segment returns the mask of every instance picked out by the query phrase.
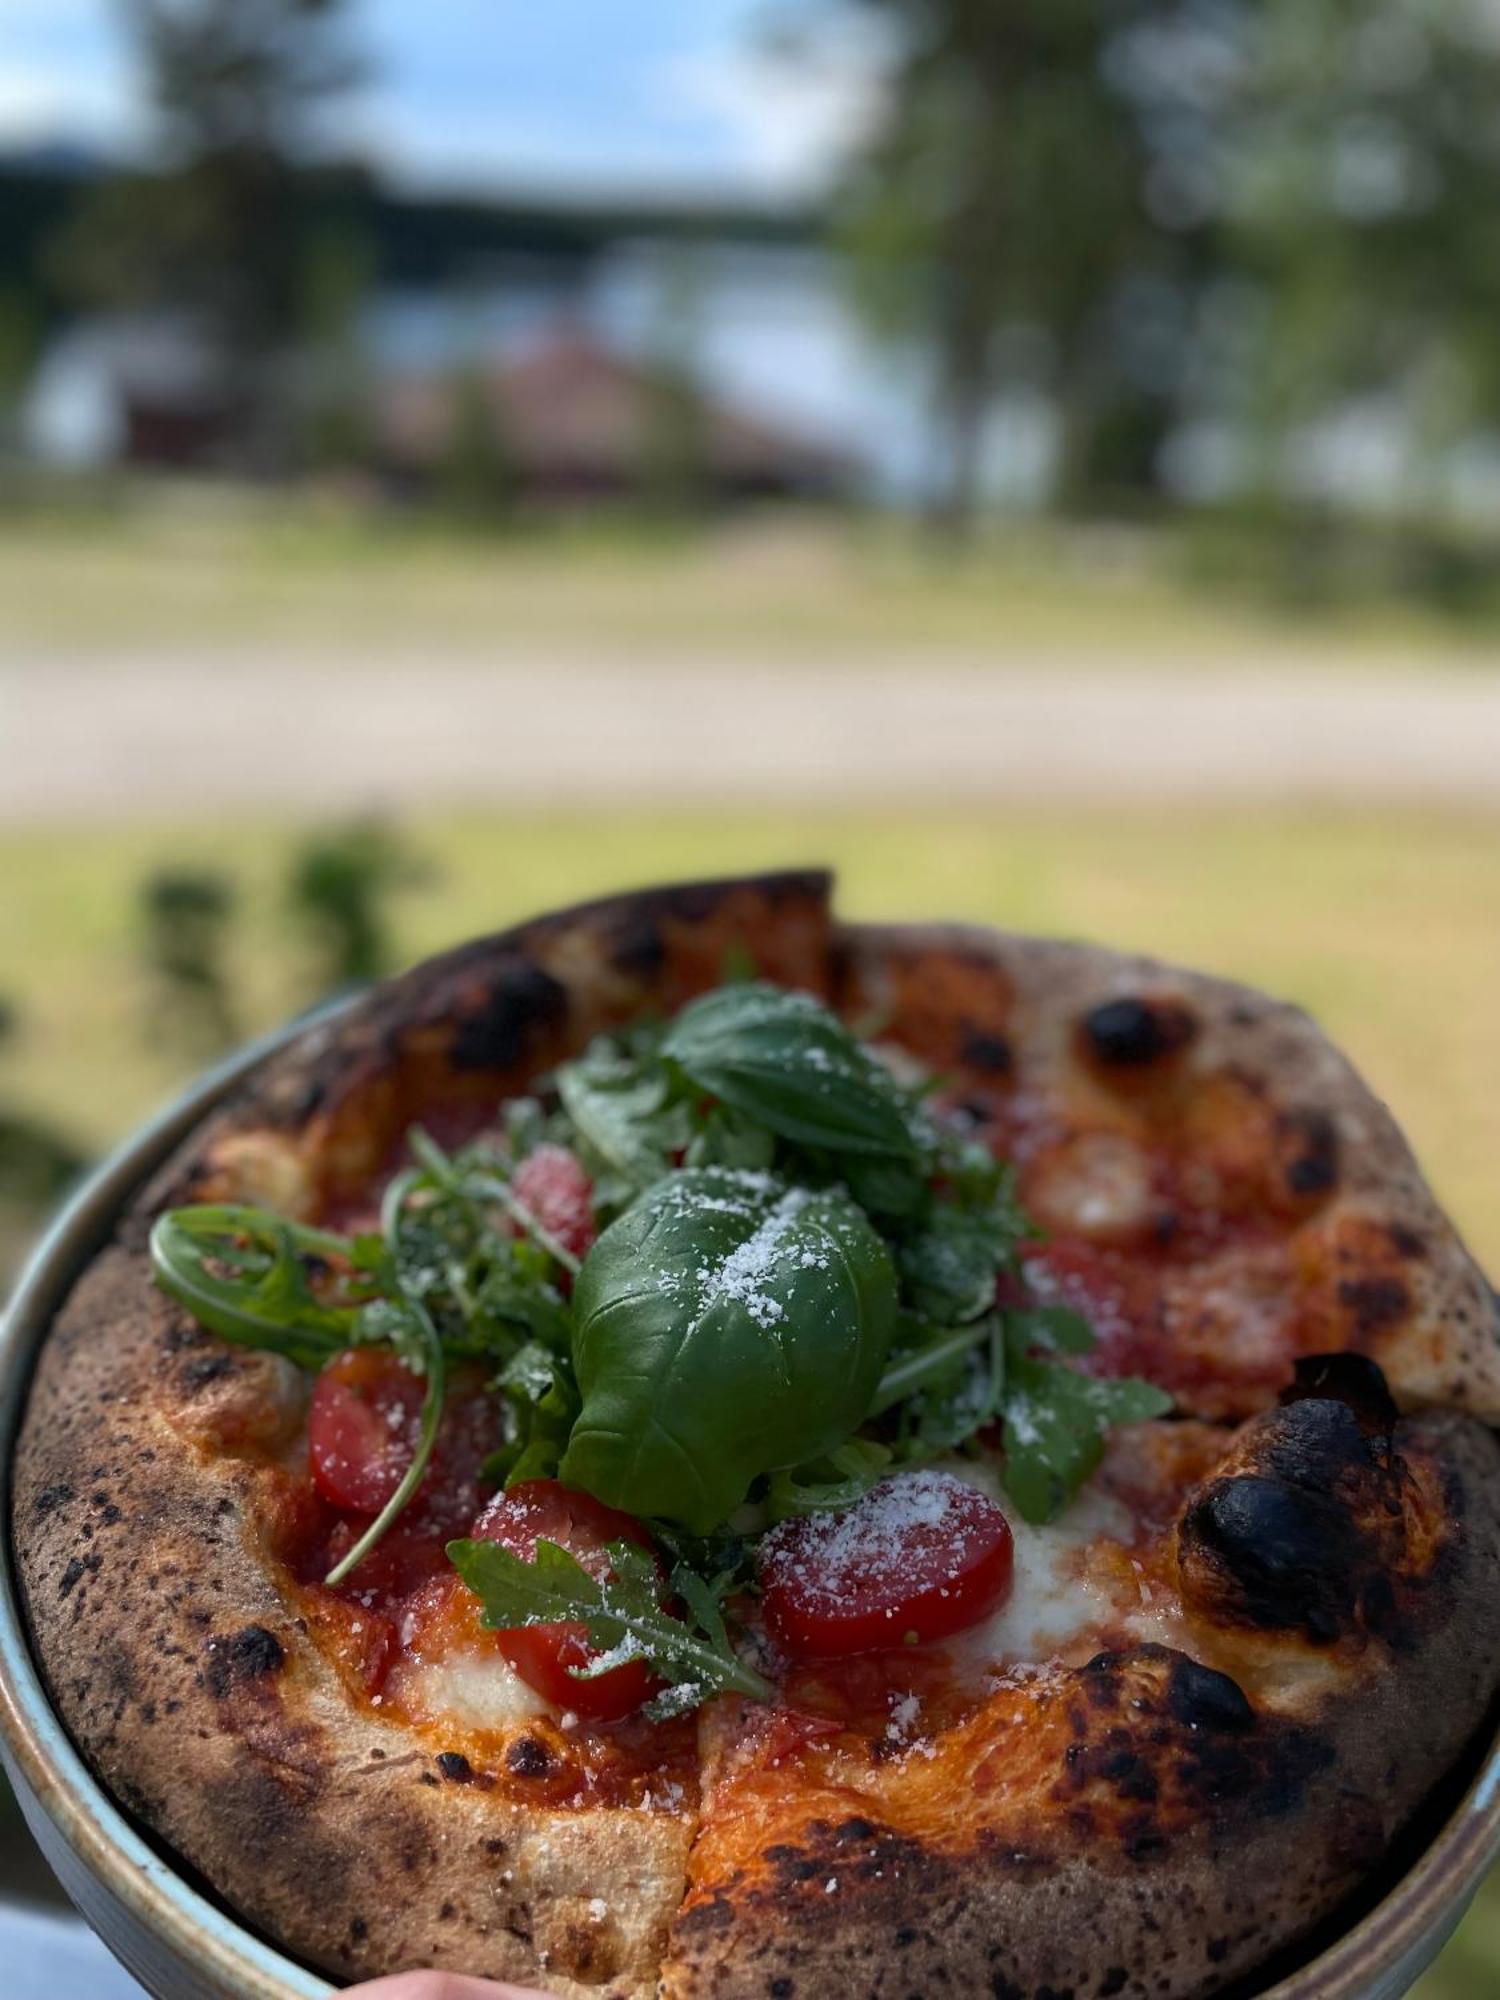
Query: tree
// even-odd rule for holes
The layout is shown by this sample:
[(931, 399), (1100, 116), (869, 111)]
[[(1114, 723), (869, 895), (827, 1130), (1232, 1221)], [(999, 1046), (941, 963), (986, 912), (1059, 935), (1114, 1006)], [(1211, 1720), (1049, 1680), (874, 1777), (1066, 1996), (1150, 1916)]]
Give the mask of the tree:
[[(44, 1212), (82, 1172), (87, 1160), (64, 1135), (5, 1101), (0, 1101), (0, 1298), (3, 1294), (23, 1247)], [(0, 1049), (15, 1040), (20, 1020), (12, 1004), (0, 995)]]
[(710, 416), (700, 371), (702, 269), (700, 256), (691, 246), (675, 245), (662, 268), (655, 326), (642, 380), (643, 391), (639, 447), (641, 496), (647, 508), (669, 519), (691, 520), (700, 512), (710, 491)]
[(457, 519), (479, 526), (495, 525), (513, 513), (519, 500), (520, 478), (509, 441), (507, 415), (501, 392), (475, 361), (456, 368), (447, 384), (445, 437), (436, 470), (439, 502)]
[(253, 463), (273, 462), (286, 448), (279, 426), (283, 370), (302, 306), (309, 232), (304, 185), (319, 151), (318, 121), (329, 101), (360, 75), (343, 29), (347, 0), (121, 0), (125, 21), (150, 84), (156, 131), (156, 168), (109, 183), (82, 218), (66, 254), (76, 287), (99, 301), (180, 307), (198, 317), (216, 345), (240, 411), (240, 446)]
[(294, 856), (287, 892), (288, 904), (316, 952), (315, 997), (367, 983), (390, 970), (392, 953), (385, 907), (390, 891), (421, 878), (417, 863), (397, 834), (380, 822), (368, 821), (309, 838)]
[[(884, 114), (849, 178), (844, 218), (865, 301), (875, 321), (893, 333), (922, 336), (932, 348), (948, 470), (938, 509), (946, 523), (962, 527), (975, 511), (983, 423), (997, 385), (1001, 335), (1012, 328), (1042, 336), (1050, 353), (1052, 387), (1069, 419), (1080, 428), (1087, 420), (1090, 383), (1110, 292), (1140, 256), (1147, 233), (1140, 197), (1147, 152), (1132, 106), (1105, 73), (1105, 49), (1140, 8), (1087, 0), (861, 0), (884, 19), (896, 46)], [(1084, 448), (1075, 437), (1070, 460)]]
[(226, 960), (237, 900), (233, 882), (216, 872), (164, 869), (147, 878), (139, 892), (142, 952), (156, 992), (147, 1024), (152, 1040), (165, 1047), (181, 1047), (194, 1056), (214, 1054), (232, 1045), (239, 1035)]
[(1281, 479), (1287, 438), (1348, 398), (1382, 399), (1402, 412), (1407, 443), (1405, 496), (1410, 513), (1430, 514), (1442, 507), (1441, 473), (1455, 444), (1500, 420), (1500, 64), (1500, 36), (1492, 7), (1471, 0), (1262, 0), (1242, 16), (1237, 88), (1226, 123), (1229, 199), (1236, 254), (1258, 291), (1260, 330), (1248, 424), (1266, 443), (1260, 470), (1264, 487)]

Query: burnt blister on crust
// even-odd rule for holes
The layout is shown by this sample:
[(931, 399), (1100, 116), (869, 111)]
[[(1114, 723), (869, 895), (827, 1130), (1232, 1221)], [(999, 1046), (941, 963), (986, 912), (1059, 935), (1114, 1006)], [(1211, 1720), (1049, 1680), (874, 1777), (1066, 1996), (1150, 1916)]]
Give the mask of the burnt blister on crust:
[(527, 958), (517, 955), (500, 960), (485, 988), (463, 1004), (456, 1017), (447, 1057), (456, 1070), (505, 1073), (522, 1063), (545, 1032), (561, 1028), (568, 1019), (569, 997), (562, 983)]
[(1152, 1066), (1184, 1051), (1199, 1034), (1199, 1019), (1185, 1001), (1169, 996), (1118, 997), (1092, 1008), (1080, 1023), (1080, 1036), (1086, 1053), (1106, 1071), (1127, 1071)]
[(1381, 1367), (1366, 1356), (1350, 1351), (1300, 1357), (1295, 1364), (1293, 1382), (1281, 1394), (1279, 1401), (1284, 1407), (1310, 1399), (1333, 1400), (1345, 1406), (1353, 1414), (1367, 1438), (1391, 1439), (1400, 1414)]
[(1319, 1108), (1300, 1108), (1282, 1112), (1277, 1119), (1277, 1146), (1286, 1192), (1301, 1202), (1331, 1194), (1340, 1177), (1340, 1143), (1337, 1125), (1331, 1115)]
[(1393, 1439), (1396, 1410), (1382, 1372), (1364, 1356), (1340, 1354), (1305, 1359), (1279, 1408), (1256, 1420), (1230, 1468), (1201, 1488), (1183, 1515), (1176, 1540), (1179, 1577), (1185, 1601), (1227, 1623), (1298, 1633), (1319, 1646), (1361, 1633), (1391, 1642), (1421, 1623), (1414, 1594), (1443, 1567), (1422, 1543), (1423, 1491)]
[(962, 1030), (961, 1055), (965, 1065), (990, 1077), (1001, 1078), (1009, 1077), (1015, 1069), (1015, 1055), (1010, 1039), (1001, 1033), (967, 1024)]
[(1296, 1810), (1307, 1783), (1330, 1763), (1333, 1749), (1318, 1732), (1258, 1716), (1236, 1681), (1170, 1647), (1150, 1643), (1097, 1655), (1076, 1673), (1082, 1703), (1072, 1711), (1076, 1736), (1051, 1796), (1074, 1811), (1088, 1805), (1090, 1837), (1114, 1838), (1132, 1861), (1145, 1862), (1169, 1851), (1175, 1840), (1205, 1816), (1217, 1825), (1232, 1816), (1275, 1817)]
[(210, 1640), (205, 1650), (204, 1681), (210, 1692), (218, 1699), (223, 1699), (235, 1689), (275, 1676), (285, 1664), (285, 1650), (275, 1635), (263, 1626), (251, 1624), (230, 1635), (219, 1635)]

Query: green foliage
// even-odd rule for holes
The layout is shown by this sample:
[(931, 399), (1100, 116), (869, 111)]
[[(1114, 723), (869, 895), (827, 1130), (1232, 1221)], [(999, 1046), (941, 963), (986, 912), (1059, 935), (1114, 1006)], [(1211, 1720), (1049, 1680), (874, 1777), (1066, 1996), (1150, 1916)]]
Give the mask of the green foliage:
[(1132, 107), (1110, 81), (1105, 56), (1122, 29), (1152, 9), (1141, 3), (1101, 9), (1089, 0), (1015, 0), (1004, 6), (975, 5), (975, 0), (865, 0), (894, 38), (897, 52), (884, 114), (850, 173), (842, 207), (842, 235), (852, 257), (857, 292), (874, 322), (891, 334), (919, 336), (934, 359), (949, 462), (942, 512), (953, 525), (964, 525), (976, 505), (979, 444), (988, 405), (1001, 379), (1001, 339), (1006, 333), (1041, 334), (1045, 347), (1028, 385), (1059, 387), (1074, 426), (1083, 429), (1110, 349), (1104, 337), (1110, 304), (1120, 285), (1157, 251), (1142, 204), (1147, 147)]
[(671, 1175), (645, 1194), (598, 1240), (585, 1262), (575, 1293), (574, 1359), (584, 1405), (561, 1467), (564, 1479), (642, 1517), (665, 1517), (703, 1535), (721, 1527), (761, 1474), (813, 1460), (851, 1435), (869, 1408), (889, 1347), (895, 1310), (895, 1280), (888, 1250), (858, 1208), (845, 1195), (790, 1187), (768, 1176), (702, 1168)]
[(464, 1583), (481, 1599), (484, 1623), (495, 1630), (572, 1620), (583, 1623), (600, 1654), (578, 1676), (590, 1678), (633, 1659), (644, 1660), (669, 1688), (650, 1708), (658, 1717), (694, 1708), (716, 1693), (737, 1692), (763, 1701), (771, 1696), (769, 1684), (735, 1656), (711, 1584), (691, 1570), (674, 1575), (673, 1586), (685, 1599), (692, 1619), (683, 1621), (662, 1607), (662, 1580), (650, 1555), (630, 1543), (614, 1543), (608, 1550), (612, 1575), (597, 1579), (556, 1543), (540, 1538), (530, 1561), (488, 1540), (454, 1541), (447, 1552)]
[(499, 393), (478, 368), (459, 369), (449, 384), (446, 436), (437, 474), (437, 500), (459, 519), (480, 525), (501, 520), (513, 512), (518, 498), (519, 475), (507, 438), (506, 415)]
[(1141, 1380), (1095, 1378), (1029, 1352), (1022, 1336), (1012, 1329), (1007, 1332), (1006, 1386), (1003, 1406), (1005, 1430), (1004, 1487), (1028, 1522), (1043, 1523), (1056, 1517), (1101, 1461), (1109, 1427), (1164, 1415), (1171, 1407), (1171, 1397)]
[(58, 255), (73, 294), (89, 302), (170, 307), (188, 311), (210, 330), (222, 364), (225, 405), (243, 463), (265, 468), (287, 464), (296, 427), (282, 365), (301, 321), (310, 239), (304, 195), (323, 110), (361, 74), (345, 32), (346, 0), (128, 0), (122, 11), (155, 111), (156, 166), (105, 181), (83, 208)]
[(373, 245), (360, 231), (347, 226), (314, 228), (309, 234), (300, 276), (299, 332), (308, 360), (310, 380), (304, 423), (304, 452), (311, 465), (342, 471), (370, 468), (377, 457), (372, 408), (373, 382), (362, 336), (361, 314), (375, 287), (376, 272)]
[(1261, 349), (1249, 413), (1265, 443), (1258, 469), (1264, 485), (1273, 482), (1290, 433), (1347, 397), (1384, 395), (1400, 401), (1408, 417), (1405, 512), (1442, 512), (1440, 461), (1461, 438), (1500, 419), (1500, 380), (1493, 331), (1500, 301), (1495, 222), (1500, 159), (1492, 109), (1500, 82), (1500, 48), (1483, 7), (1394, 0), (1375, 11), (1335, 0), (1265, 0), (1237, 49), (1241, 80), (1225, 132), (1234, 253), (1256, 277)]
[(799, 1146), (828, 1152), (914, 1160), (919, 1149), (907, 1108), (891, 1076), (838, 1019), (812, 997), (758, 982), (721, 987), (689, 1005), (672, 1025), (662, 1045), (662, 1055), (696, 1085), (764, 1129)]
[(231, 999), (226, 957), (237, 900), (233, 883), (224, 874), (165, 868), (147, 878), (140, 891), (143, 954), (158, 994), (149, 1022), (152, 1039), (181, 1043), (190, 1055), (212, 1054), (228, 1047), (238, 1038), (238, 1023)]
[(316, 995), (370, 982), (390, 970), (393, 957), (385, 906), (391, 891), (416, 879), (416, 864), (398, 837), (380, 822), (367, 822), (308, 838), (294, 858), (287, 890), (288, 904), (312, 943), (317, 957)]

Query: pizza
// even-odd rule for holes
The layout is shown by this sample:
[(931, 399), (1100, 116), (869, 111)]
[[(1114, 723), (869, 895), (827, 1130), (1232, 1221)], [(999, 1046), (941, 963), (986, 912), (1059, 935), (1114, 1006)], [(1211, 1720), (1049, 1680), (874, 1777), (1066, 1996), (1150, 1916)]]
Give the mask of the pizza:
[(1102, 949), (977, 930), (840, 923), (821, 873), (639, 891), (547, 917), (435, 959), (304, 1030), (213, 1113), (132, 1203), (47, 1334), (17, 1451), (13, 1523), (33, 1640), (60, 1715), (115, 1797), (258, 1931), (341, 1980), (430, 1965), (581, 1995), (774, 2000), (985, 1993), (1002, 2000), (1206, 1995), (1306, 1953), (1390, 1869), (1489, 1715), (1500, 1676), (1500, 1361), (1496, 1304), (1384, 1109), (1303, 1013), (1222, 981)]

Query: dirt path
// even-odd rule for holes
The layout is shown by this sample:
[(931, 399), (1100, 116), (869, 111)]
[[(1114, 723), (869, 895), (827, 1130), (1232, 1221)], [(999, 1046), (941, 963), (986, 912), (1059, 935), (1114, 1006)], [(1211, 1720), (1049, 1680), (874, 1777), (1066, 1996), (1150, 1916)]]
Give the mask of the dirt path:
[(993, 672), (921, 660), (798, 671), (780, 660), (645, 665), (622, 658), (538, 655), (525, 662), (230, 654), (141, 661), (0, 663), (0, 821), (18, 825), (268, 808), (324, 813), (370, 806), (894, 800), (971, 806), (1031, 799), (1150, 801), (1314, 799), (1500, 805), (1500, 675), (1429, 667), (1405, 673), (1217, 667), (1203, 678), (1082, 656)]

